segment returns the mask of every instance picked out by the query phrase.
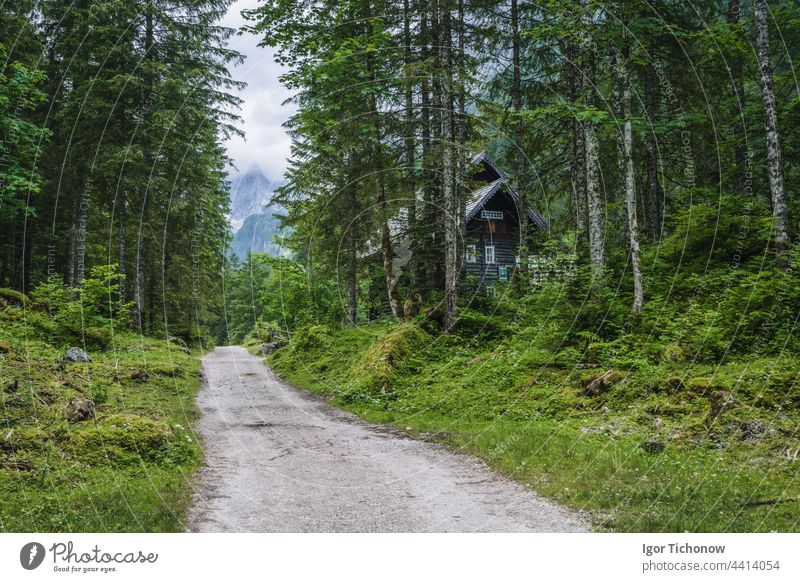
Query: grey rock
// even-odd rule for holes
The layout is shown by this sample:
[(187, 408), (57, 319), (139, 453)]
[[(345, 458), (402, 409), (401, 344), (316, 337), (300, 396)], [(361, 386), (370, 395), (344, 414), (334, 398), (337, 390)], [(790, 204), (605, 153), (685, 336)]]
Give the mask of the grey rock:
[(745, 440), (757, 438), (766, 432), (766, 428), (760, 420), (751, 420), (753, 421), (743, 422), (740, 426), (742, 440)]
[(77, 347), (71, 347), (64, 353), (63, 360), (66, 362), (82, 362), (87, 363), (92, 361), (88, 354), (82, 349)]
[(646, 452), (650, 454), (657, 454), (663, 452), (665, 448), (664, 442), (653, 439), (648, 439), (640, 444), (640, 448), (641, 448)]
[(85, 398), (72, 398), (64, 408), (65, 415), (69, 423), (73, 424), (79, 422), (94, 419), (95, 417), (95, 405), (93, 401)]
[(262, 354), (267, 355), (272, 353), (276, 350), (286, 345), (286, 341), (282, 341), (278, 340), (280, 341), (276, 341), (268, 343), (263, 343), (261, 346), (261, 350)]
[(174, 336), (169, 336), (167, 339), (168, 342), (177, 345), (186, 355), (190, 354), (190, 351), (185, 341), (181, 338)]

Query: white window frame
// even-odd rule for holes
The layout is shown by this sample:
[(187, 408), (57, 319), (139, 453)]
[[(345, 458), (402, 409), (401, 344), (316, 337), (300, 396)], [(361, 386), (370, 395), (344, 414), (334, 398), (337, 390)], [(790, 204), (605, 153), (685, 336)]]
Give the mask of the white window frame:
[(484, 252), (485, 264), (496, 264), (496, 249), (495, 245), (485, 245)]
[(477, 244), (468, 244), (466, 247), (466, 262), (472, 264), (477, 263)]
[(509, 277), (508, 266), (506, 265), (499, 265), (498, 268), (498, 280), (507, 282), (509, 281)]
[(486, 210), (481, 210), (481, 219), (490, 220), (503, 220), (504, 216), (502, 211)]

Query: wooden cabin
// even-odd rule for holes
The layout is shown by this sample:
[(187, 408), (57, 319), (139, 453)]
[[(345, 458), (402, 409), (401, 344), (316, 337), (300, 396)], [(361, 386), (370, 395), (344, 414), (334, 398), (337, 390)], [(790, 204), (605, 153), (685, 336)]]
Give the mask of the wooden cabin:
[(548, 222), (539, 214), (530, 208), (524, 218), (520, 216), (521, 208), (519, 195), (511, 183), (509, 177), (486, 152), (481, 152), (473, 158), (472, 163), (475, 168), (471, 183), (478, 185), (467, 197), (465, 221), (466, 225), (465, 242), (465, 265), (467, 274), (477, 278), (479, 286), (489, 285), (497, 281), (509, 281), (516, 265), (520, 243), (519, 236), (520, 219), (528, 220), (529, 228), (547, 228)]
[[(520, 245), (519, 228), (521, 207), (519, 195), (507, 175), (485, 151), (473, 156), (471, 163), (472, 171), (469, 182), (473, 190), (466, 196), (465, 217), (464, 257), (466, 276), (476, 278), (477, 287), (484, 287), (499, 281), (509, 281), (517, 264), (517, 258)], [(389, 223), (395, 258), (392, 265), (398, 278), (413, 255), (407, 230), (408, 220), (407, 209), (403, 208)], [(549, 278), (552, 270), (549, 266), (539, 262), (536, 256), (531, 255), (528, 262), (534, 270), (532, 280), (538, 282)], [(529, 208), (526, 218), (530, 229), (548, 229), (548, 222), (538, 213)], [(360, 258), (377, 260), (381, 251), (378, 232)]]

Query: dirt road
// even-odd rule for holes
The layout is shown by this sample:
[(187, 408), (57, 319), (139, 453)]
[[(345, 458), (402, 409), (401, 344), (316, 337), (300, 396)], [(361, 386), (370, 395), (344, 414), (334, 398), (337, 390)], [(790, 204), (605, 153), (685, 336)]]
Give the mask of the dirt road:
[(487, 531), (516, 532), (584, 531), (589, 527), (585, 520), (499, 476), (473, 457), (449, 451), (445, 446), (416, 440), (382, 427), (370, 425), (282, 382), (263, 362), (240, 347), (221, 347), (204, 357), (205, 383), (198, 400), (203, 415), (198, 425), (203, 437), (207, 465), (201, 472), (186, 529), (203, 532), (461, 532)]

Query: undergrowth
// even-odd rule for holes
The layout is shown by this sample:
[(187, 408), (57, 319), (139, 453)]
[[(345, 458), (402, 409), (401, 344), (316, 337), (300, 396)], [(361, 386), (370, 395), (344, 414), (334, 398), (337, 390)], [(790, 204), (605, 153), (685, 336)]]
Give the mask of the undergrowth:
[[(402, 325), (385, 320), (358, 327), (301, 326), (289, 344), (269, 357), (270, 364), (295, 384), (318, 393), (372, 421), (393, 424), (424, 437), (439, 440), (480, 456), (502, 472), (569, 506), (591, 512), (597, 528), (618, 531), (800, 531), (800, 365), (795, 316), (800, 308), (800, 264), (795, 253), (787, 271), (763, 267), (756, 259), (733, 267), (709, 264), (703, 276), (676, 277), (672, 283), (650, 288), (646, 310), (638, 319), (631, 316), (627, 291), (598, 293), (572, 282), (550, 283), (522, 295), (511, 285), (476, 294), (464, 301), (456, 330), (444, 335), (424, 314)], [(646, 257), (653, 269), (676, 260), (679, 243), (668, 238), (655, 255)]]
[[(185, 346), (114, 330), (111, 323), (120, 312), (103, 313), (103, 291), (98, 289), (96, 306), (86, 302), (78, 310), (61, 285), (41, 286), (30, 302), (33, 310), (24, 310), (21, 304), (0, 306), (0, 513), (0, 531), (119, 532), (166, 532), (183, 530), (181, 521), (190, 498), (190, 479), (199, 466), (201, 454), (191, 427), (197, 417), (195, 398), (199, 384), (199, 359), (185, 353)], [(63, 409), (73, 397), (93, 400), (96, 419), (70, 424)], [(61, 360), (65, 349), (74, 344), (86, 348), (92, 363), (68, 363)], [(81, 320), (88, 335), (81, 337)]]

